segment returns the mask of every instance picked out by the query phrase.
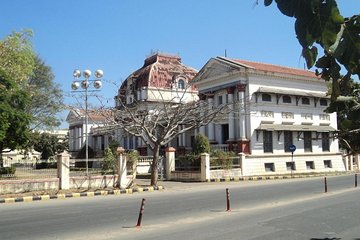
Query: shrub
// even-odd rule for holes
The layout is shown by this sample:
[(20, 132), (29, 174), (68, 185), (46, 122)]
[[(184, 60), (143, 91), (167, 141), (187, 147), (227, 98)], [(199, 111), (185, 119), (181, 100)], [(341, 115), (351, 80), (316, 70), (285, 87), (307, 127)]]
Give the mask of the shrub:
[(136, 150), (132, 150), (127, 152), (127, 167), (129, 171), (133, 174), (134, 178), (136, 177), (137, 165), (138, 161), (140, 156), (138, 151)]
[(199, 155), (191, 154), (185, 154), (187, 155), (183, 155), (176, 158), (176, 168), (181, 169), (195, 169), (199, 167), (200, 167), (200, 157)]
[(210, 146), (208, 138), (202, 134), (198, 134), (195, 139), (194, 151), (193, 151), (195, 155), (200, 155), (202, 153), (210, 153)]
[(14, 167), (0, 167), (0, 175), (11, 174), (15, 174), (16, 170), (16, 168)]
[(232, 157), (234, 157), (236, 156), (234, 152), (225, 152), (220, 150), (216, 150), (212, 152), (211, 155), (212, 158), (210, 158), (211, 160), (210, 165), (213, 166), (218, 166), (224, 169), (231, 169), (233, 165), (233, 161)]
[(103, 162), (102, 161), (101, 171), (103, 175), (109, 172), (115, 173), (115, 168), (116, 158), (112, 151), (108, 146), (105, 150), (105, 154)]
[(35, 168), (38, 169), (46, 169), (53, 168), (57, 168), (57, 162), (39, 162), (41, 163), (36, 163)]

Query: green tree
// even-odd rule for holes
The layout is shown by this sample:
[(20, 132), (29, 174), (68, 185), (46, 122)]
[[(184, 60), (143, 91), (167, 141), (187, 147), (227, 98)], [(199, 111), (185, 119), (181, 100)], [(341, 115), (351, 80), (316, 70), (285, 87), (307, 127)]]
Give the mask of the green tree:
[(7, 73), (12, 80), (16, 82), (21, 89), (28, 92), (31, 97), (31, 102), (27, 108), (28, 113), (33, 116), (31, 125), (33, 129), (44, 128), (49, 128), (60, 125), (60, 123), (55, 115), (63, 109), (63, 97), (61, 89), (54, 81), (54, 76), (50, 67), (46, 65), (44, 61), (40, 57), (36, 55), (32, 47), (31, 41), (32, 33), (30, 30), (25, 30), (20, 32), (14, 32), (3, 40), (0, 41), (0, 68)]
[(14, 150), (14, 149), (23, 147), (27, 144), (30, 136), (29, 131), (29, 125), (31, 121), (31, 116), (26, 112), (26, 108), (30, 101), (30, 97), (28, 93), (20, 89), (19, 88), (15, 81), (13, 81), (9, 75), (4, 71), (0, 69), (0, 139), (0, 166), (2, 166), (2, 152), (6, 149)]
[(59, 112), (63, 109), (63, 94), (61, 89), (59, 85), (55, 83), (54, 79), (54, 75), (52, 72), (51, 67), (46, 65), (44, 61), (37, 55), (35, 58), (35, 66), (33, 72), (28, 81), (27, 90), (31, 92), (32, 98), (31, 104), (29, 108), (29, 112), (33, 117), (32, 128), (35, 129), (41, 128), (41, 129), (54, 127), (61, 125), (56, 115)]
[(4, 70), (8, 74), (10, 78), (18, 84), (27, 84), (27, 81), (32, 74), (35, 66), (35, 56), (30, 39), (32, 36), (32, 31), (28, 30), (25, 30), (20, 32), (14, 32), (5, 38), (4, 40), (0, 41), (0, 69)]
[[(306, 61), (308, 69), (314, 66), (318, 68), (316, 71), (322, 78), (328, 81), (332, 81), (332, 98), (333, 102), (340, 94), (340, 82), (349, 82), (352, 75), (356, 75), (360, 78), (360, 14), (345, 18), (341, 15), (335, 0), (275, 0), (278, 8), (284, 15), (295, 18), (295, 30), (297, 38), (303, 49), (302, 54)], [(265, 7), (271, 5), (274, 0), (264, 0)], [(347, 72), (342, 78), (340, 73), (342, 65)], [(323, 49), (323, 55), (319, 56), (318, 45)]]
[[(348, 17), (344, 17), (341, 15), (335, 0), (275, 0), (278, 8), (284, 15), (295, 18), (295, 30), (298, 40), (302, 47), (302, 54), (306, 61), (308, 68), (316, 67), (316, 73), (326, 80), (331, 82), (330, 92), (331, 96), (331, 105), (328, 109), (329, 112), (337, 111), (338, 115), (338, 120), (339, 132), (338, 137), (343, 148), (347, 149), (351, 153), (356, 153), (360, 152), (358, 144), (360, 140), (359, 132), (360, 128), (359, 119), (360, 113), (359, 86), (352, 81), (352, 75), (357, 75), (360, 79), (360, 14)], [(264, 0), (265, 7), (271, 5), (274, 0)], [(319, 57), (318, 49), (319, 45), (323, 52)], [(345, 75), (341, 75), (342, 70), (346, 71)]]
[(31, 142), (30, 146), (31, 145), (36, 151), (41, 152), (41, 158), (43, 159), (47, 159), (56, 155), (57, 154), (62, 152), (67, 149), (67, 141), (59, 138), (58, 136), (48, 133), (44, 133), (34, 132), (33, 134), (32, 132)]
[(345, 96), (339, 96), (335, 101), (331, 103), (327, 111), (332, 112), (337, 112), (339, 132), (337, 136), (340, 141), (341, 148), (346, 149), (349, 154), (360, 153), (360, 133), (359, 135), (360, 129), (360, 84), (353, 81), (349, 81), (346, 85), (342, 84), (340, 86), (340, 90)]

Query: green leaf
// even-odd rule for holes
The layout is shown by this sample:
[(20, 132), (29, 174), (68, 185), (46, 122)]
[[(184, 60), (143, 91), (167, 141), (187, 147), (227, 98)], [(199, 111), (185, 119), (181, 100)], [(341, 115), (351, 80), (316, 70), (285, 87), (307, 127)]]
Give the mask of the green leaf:
[(329, 56), (324, 56), (320, 58), (319, 58), (316, 63), (315, 66), (318, 68), (328, 68), (330, 65), (330, 60)]
[(267, 6), (271, 5), (273, 1), (274, 0), (264, 0), (264, 5)]
[(314, 66), (315, 61), (317, 57), (318, 52), (316, 47), (314, 45), (313, 47), (309, 49), (310, 48), (303, 48), (302, 54), (305, 59), (307, 66), (308, 70), (309, 69), (313, 66)]
[(285, 15), (290, 17), (294, 17), (295, 15), (296, 9), (298, 9), (298, 5), (301, 4), (301, 1), (297, 0), (276, 0), (277, 5), (279, 10)]

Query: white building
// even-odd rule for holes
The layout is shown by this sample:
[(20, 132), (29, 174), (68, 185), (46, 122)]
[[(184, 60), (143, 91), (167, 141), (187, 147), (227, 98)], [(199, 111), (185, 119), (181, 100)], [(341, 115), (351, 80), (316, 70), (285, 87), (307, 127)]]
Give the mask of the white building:
[[(113, 122), (111, 112), (104, 110), (100, 111), (92, 110), (88, 110), (88, 123), (87, 127), (88, 135), (89, 146), (97, 153), (101, 154), (108, 145), (109, 141), (111, 141), (112, 134), (104, 134), (103, 127)], [(69, 152), (74, 158), (76, 155), (85, 145), (86, 141), (85, 129), (86, 129), (85, 117), (86, 115), (84, 110), (71, 110), (68, 115), (66, 120), (69, 124)]]
[[(145, 59), (143, 66), (128, 76), (119, 89), (118, 94), (115, 98), (116, 108), (120, 109), (124, 106), (130, 106), (135, 103), (138, 108), (147, 112), (162, 110), (165, 103), (168, 102), (176, 103), (198, 101), (198, 92), (195, 87), (188, 84), (193, 78), (197, 72), (196, 70), (183, 64), (179, 56), (157, 53)], [(130, 136), (125, 133), (121, 129), (117, 129), (115, 135), (121, 146), (127, 149), (137, 149), (141, 155), (147, 155), (151, 153), (143, 141), (138, 137)], [(186, 148), (191, 149), (191, 141), (194, 137), (194, 133), (189, 132), (180, 135), (178, 138), (171, 142), (171, 146), (175, 147), (178, 152), (184, 152)]]
[[(243, 164), (243, 175), (271, 174), (297, 172), (341, 171), (345, 170), (337, 139), (332, 138), (332, 132), (337, 129), (336, 113), (329, 114), (324, 112), (330, 102), (327, 96), (327, 83), (313, 73), (308, 71), (260, 63), (218, 57), (209, 59), (193, 80), (202, 96), (215, 105), (227, 103), (234, 111), (230, 112), (227, 118), (220, 118), (207, 126), (200, 129), (201, 133), (205, 134), (213, 145), (227, 144), (230, 150), (245, 153)], [(289, 146), (294, 144), (297, 148), (292, 159)]]

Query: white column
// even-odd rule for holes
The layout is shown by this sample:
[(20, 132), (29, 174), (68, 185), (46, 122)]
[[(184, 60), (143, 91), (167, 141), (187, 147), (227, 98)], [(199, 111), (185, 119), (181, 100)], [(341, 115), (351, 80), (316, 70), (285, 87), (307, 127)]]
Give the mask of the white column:
[[(215, 141), (215, 129), (213, 121), (212, 123), (211, 121), (208, 125), (208, 137), (210, 142), (213, 141)], [(213, 99), (214, 98), (210, 97), (208, 99), (208, 105), (209, 103), (208, 107), (210, 111), (212, 110), (213, 106)]]
[(228, 103), (230, 111), (228, 115), (229, 134), (229, 140), (234, 140), (235, 138), (235, 131), (234, 122), (234, 118), (233, 95), (233, 91), (231, 88), (230, 92), (228, 89)]
[[(182, 140), (182, 146), (186, 147), (186, 136), (185, 132), (181, 134)], [(185, 129), (185, 127), (183, 124), (182, 129)]]
[(74, 149), (74, 130), (75, 129), (71, 128), (69, 130), (69, 151), (73, 151)]
[(83, 138), (82, 134), (82, 130), (81, 132), (82, 128), (80, 127), (78, 127), (77, 130), (77, 150), (80, 150), (82, 146), (82, 136)]
[(246, 133), (245, 114), (245, 85), (238, 85), (238, 93), (240, 106), (239, 113), (239, 131), (240, 131), (239, 135), (241, 140), (247, 139), (246, 138)]
[[(183, 146), (182, 140), (182, 136), (180, 136), (183, 134), (178, 135), (178, 146), (180, 146), (178, 147)], [(178, 126), (178, 130), (180, 131), (181, 130), (181, 126)]]

